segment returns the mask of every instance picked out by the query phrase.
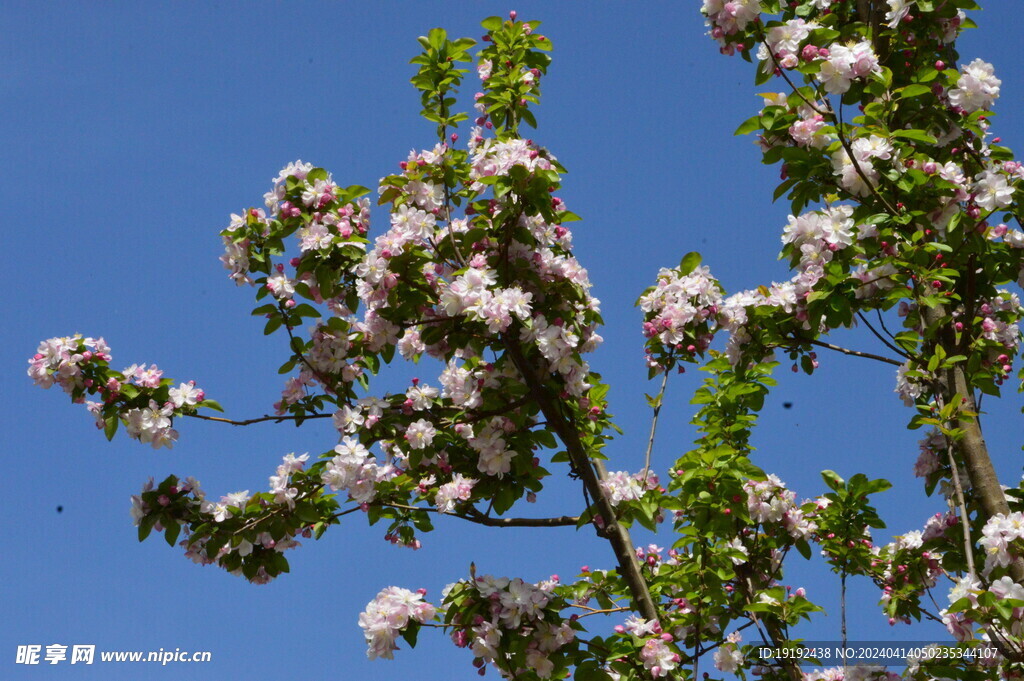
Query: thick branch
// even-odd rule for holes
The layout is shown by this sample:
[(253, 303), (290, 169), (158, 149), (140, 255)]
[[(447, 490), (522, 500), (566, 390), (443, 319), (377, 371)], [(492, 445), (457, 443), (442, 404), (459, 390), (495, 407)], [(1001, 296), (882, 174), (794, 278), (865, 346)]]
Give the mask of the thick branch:
[(564, 444), (575, 471), (583, 480), (585, 488), (593, 499), (603, 524), (600, 532), (611, 544), (617, 560), (620, 574), (628, 586), (635, 606), (645, 619), (660, 621), (659, 614), (635, 556), (633, 542), (627, 529), (618, 522), (613, 506), (599, 483), (607, 474), (602, 461), (591, 460), (581, 441), (575, 426), (558, 409), (548, 390), (536, 374), (536, 368), (529, 363), (515, 339), (506, 332), (502, 337), (507, 354), (522, 376), (534, 398), (550, 424)]
[[(987, 448), (977, 416), (978, 411), (973, 388), (969, 383), (962, 364), (957, 364), (950, 368), (942, 371), (938, 378), (946, 403), (958, 405), (954, 422), (955, 427), (963, 433), (957, 444), (965, 465), (974, 495), (980, 503), (986, 521), (998, 514), (1009, 514), (1010, 510)], [(955, 343), (951, 341), (943, 343), (942, 333), (944, 329), (938, 327), (946, 313), (942, 306), (931, 308), (921, 306), (922, 316), (927, 326), (935, 328), (938, 336), (936, 342), (945, 346), (948, 354), (955, 354)], [(1018, 583), (1024, 582), (1024, 560), (1018, 558), (1009, 565), (1010, 576)]]

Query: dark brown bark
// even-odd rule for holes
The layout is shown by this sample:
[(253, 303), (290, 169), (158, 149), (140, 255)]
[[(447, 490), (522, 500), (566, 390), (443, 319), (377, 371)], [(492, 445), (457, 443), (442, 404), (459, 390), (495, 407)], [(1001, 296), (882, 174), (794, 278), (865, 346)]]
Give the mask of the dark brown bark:
[(527, 360), (520, 346), (512, 336), (505, 334), (503, 338), (506, 352), (525, 382), (549, 424), (555, 431), (565, 446), (574, 470), (580, 476), (588, 493), (593, 500), (603, 525), (598, 532), (610, 542), (619, 566), (619, 572), (629, 587), (634, 605), (645, 619), (660, 621), (659, 612), (653, 600), (634, 553), (634, 546), (628, 530), (617, 520), (614, 509), (599, 483), (606, 477), (606, 471), (602, 461), (592, 460), (583, 445), (576, 427), (557, 407), (556, 402), (538, 374), (538, 369)]

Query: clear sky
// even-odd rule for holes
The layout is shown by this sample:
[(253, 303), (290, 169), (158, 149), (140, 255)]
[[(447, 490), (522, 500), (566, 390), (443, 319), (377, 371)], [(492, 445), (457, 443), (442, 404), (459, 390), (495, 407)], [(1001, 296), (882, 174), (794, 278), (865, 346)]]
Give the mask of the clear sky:
[[(516, 8), (521, 18), (541, 20), (555, 47), (535, 136), (570, 169), (561, 196), (585, 221), (573, 225), (578, 256), (589, 269), (608, 324), (593, 365), (612, 384), (611, 409), (627, 433), (609, 448), (612, 469), (640, 469), (649, 421), (639, 311), (632, 304), (662, 266), (674, 266), (686, 251), (699, 250), (730, 292), (789, 277), (776, 256), (788, 206), (770, 204), (779, 169), (763, 166), (751, 139), (732, 137), (735, 127), (759, 108), (750, 64), (718, 55), (693, 2), (416, 2), (5, 3), (0, 10), (0, 102), (3, 235), (10, 260), (3, 269), (9, 303), (0, 331), (2, 450), (8, 466), (0, 499), (4, 538), (0, 585), (6, 621), (0, 632), (0, 679), (414, 679), (429, 681), (476, 678), (469, 654), (426, 630), (416, 651), (400, 650), (395, 661), (368, 661), (356, 616), (383, 586), (426, 587), (433, 597), (469, 570), (539, 580), (555, 572), (571, 578), (581, 565), (612, 567), (612, 553), (589, 533), (563, 529), (512, 531), (441, 522), (418, 552), (391, 547), (357, 515), (289, 555), (292, 572), (268, 586), (255, 587), (214, 567), (197, 567), (157, 538), (138, 544), (127, 501), (149, 476), (195, 475), (211, 495), (263, 489), (283, 453), (323, 453), (337, 442), (329, 424), (230, 426), (184, 420), (178, 446), (156, 452), (121, 435), (108, 444), (85, 411), (57, 391), (32, 388), (24, 363), (43, 338), (76, 332), (108, 339), (116, 367), (155, 361), (170, 377), (195, 380), (236, 419), (268, 414), (284, 382), (275, 371), (289, 351), (250, 316), (251, 290), (235, 288), (219, 264), (219, 233), (231, 213), (260, 203), (278, 169), (298, 157), (329, 169), (340, 183), (373, 186), (414, 148), (432, 147), (433, 125), (418, 118), (418, 94), (408, 83), (417, 37), (436, 25), (478, 39), (480, 19)], [(895, 488), (879, 498), (889, 535), (918, 528), (943, 506), (912, 477), (918, 434), (903, 429), (910, 414), (895, 396), (892, 367), (839, 356), (821, 356), (822, 369), (811, 378), (782, 371), (755, 438), (757, 464), (783, 478), (803, 498), (823, 493), (819, 469), (888, 477)], [(995, 126), (1010, 147), (1024, 148), (1018, 1), (991, 0), (961, 44), (962, 58), (990, 60), (1004, 83)], [(208, 665), (103, 664), (28, 668), (13, 664), (18, 644), (95, 644), (99, 650), (210, 650)], [(693, 441), (688, 400), (700, 377), (694, 371), (671, 381), (655, 456), (661, 470)], [(1007, 483), (1020, 475), (1019, 400), (1013, 393), (986, 418), (986, 433)], [(935, 631), (890, 630), (877, 608), (875, 587), (853, 583), (851, 638), (930, 639)], [(838, 638), (838, 596), (820, 561), (793, 562), (786, 580), (832, 611), (813, 637)], [(579, 513), (579, 493), (555, 480), (534, 510), (539, 514)], [(840, 342), (872, 351), (869, 337), (849, 331)]]

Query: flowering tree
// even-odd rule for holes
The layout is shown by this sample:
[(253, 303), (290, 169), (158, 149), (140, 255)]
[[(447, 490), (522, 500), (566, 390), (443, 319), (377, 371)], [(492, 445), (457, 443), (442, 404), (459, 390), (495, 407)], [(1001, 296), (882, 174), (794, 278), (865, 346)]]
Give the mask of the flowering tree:
[[(388, 230), (371, 235), (369, 189), (338, 184), (326, 170), (298, 161), (281, 170), (261, 207), (231, 217), (222, 260), (236, 284), (253, 286), (266, 333), (287, 336), (290, 353), (280, 371), (289, 377), (272, 416), (240, 421), (207, 415), (221, 407), (192, 382), (172, 382), (154, 365), (112, 370), (110, 349), (102, 339), (74, 337), (45, 340), (30, 362), (29, 374), (42, 388), (58, 384), (112, 437), (119, 428), (155, 448), (174, 446), (179, 416), (237, 424), (331, 418), (340, 442), (316, 459), (287, 454), (263, 492), (208, 497), (193, 478), (149, 482), (132, 502), (141, 541), (156, 529), (191, 558), (263, 584), (288, 571), (287, 551), (356, 513), (386, 524), (390, 542), (415, 548), (438, 514), (488, 526), (589, 527), (612, 549), (610, 569), (585, 569), (569, 583), (474, 574), (449, 586), (436, 604), (403, 587), (384, 588), (359, 617), (372, 657), (391, 657), (400, 636), (413, 646), (422, 627), (442, 628), (483, 673), (488, 664), (509, 678), (694, 678), (711, 670), (782, 678), (841, 678), (842, 668), (804, 674), (792, 658), (759, 660), (749, 640), (794, 648), (790, 628), (820, 610), (804, 593), (780, 585), (787, 559), (820, 550), (841, 579), (861, 575), (878, 584), (889, 621), (941, 620), (955, 640), (907, 666), (908, 678), (1018, 676), (1024, 655), (1024, 490), (1003, 490), (995, 475), (978, 420), (980, 395), (996, 395), (1011, 373), (1019, 342), (1020, 300), (1001, 287), (1020, 278), (1024, 233), (1005, 224), (1018, 219), (1015, 191), (1024, 171), (989, 133), (987, 117), (1001, 84), (981, 58), (958, 68), (954, 42), (973, 1), (705, 0), (702, 10), (721, 51), (757, 61), (757, 82), (779, 84), (739, 132), (758, 134), (766, 163), (782, 163), (782, 182), (775, 194), (792, 200), (793, 214), (783, 232), (783, 254), (795, 272), (792, 280), (728, 296), (695, 252), (661, 272), (640, 299), (650, 377), (661, 381), (652, 405), (652, 445), (667, 378), (685, 363), (701, 363), (709, 375), (695, 396), (699, 440), (658, 479), (649, 456), (641, 472), (607, 471), (602, 450), (617, 429), (606, 409), (608, 388), (583, 358), (600, 344), (600, 311), (585, 270), (572, 254), (572, 214), (557, 195), (564, 170), (550, 150), (521, 134), (533, 118), (552, 44), (531, 22), (490, 17), (481, 46), (435, 29), (422, 39), (413, 85), (422, 92), (423, 116), (437, 125), (437, 141), (379, 182), (379, 205), (388, 206)], [(941, 489), (951, 509), (885, 546), (874, 545), (869, 529), (883, 526), (869, 497), (888, 488), (887, 481), (822, 472), (829, 493), (806, 502), (751, 462), (749, 438), (781, 354), (810, 374), (824, 348), (894, 365), (912, 428), (927, 428), (915, 469), (929, 493)], [(534, 518), (510, 513), (543, 492), (546, 466), (565, 468), (580, 484), (586, 503), (577, 516)], [(436, 380), (414, 380), (402, 394), (374, 394), (369, 383), (396, 356), (438, 367)], [(459, 145), (457, 94), (472, 58), (481, 82), (473, 128)], [(881, 345), (875, 352), (850, 350), (823, 339), (857, 322), (872, 330)], [(636, 547), (629, 531), (634, 524), (672, 536), (672, 549)], [(933, 607), (932, 591), (948, 590), (948, 608)], [(614, 628), (589, 625), (597, 614), (615, 618)], [(879, 668), (861, 668), (858, 676), (896, 676)], [(981, 641), (987, 654), (966, 656)]]

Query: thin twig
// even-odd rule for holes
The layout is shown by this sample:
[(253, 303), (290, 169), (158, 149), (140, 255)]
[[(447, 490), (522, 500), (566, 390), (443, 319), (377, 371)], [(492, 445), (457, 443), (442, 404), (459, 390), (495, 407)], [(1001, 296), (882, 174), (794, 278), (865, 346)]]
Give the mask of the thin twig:
[(883, 356), (855, 350), (813, 339), (801, 339), (813, 345), (828, 349), (848, 355), (875, 360), (897, 366), (903, 366), (902, 362)]
[(656, 402), (653, 408), (653, 412), (648, 444), (645, 455), (645, 460), (643, 472), (641, 479), (641, 484), (646, 485), (648, 474), (650, 467), (652, 453), (655, 440), (655, 435), (664, 395), (666, 391), (669, 371), (667, 370), (663, 372), (663, 376), (660, 388), (656, 398)]
[[(487, 516), (474, 509), (466, 513), (459, 513), (443, 512), (433, 507), (423, 507), (397, 503), (371, 502), (369, 506), (409, 511), (419, 511), (452, 517), (490, 527), (555, 527), (574, 526), (579, 522), (579, 517), (567, 516), (544, 518), (508, 518)], [(358, 507), (334, 514), (331, 518), (336, 518), (350, 513)]]
[(316, 413), (299, 416), (293, 415), (265, 415), (261, 417), (243, 420), (236, 420), (199, 414), (187, 414), (181, 414), (181, 416), (214, 422), (225, 423), (236, 426), (245, 426), (257, 423), (270, 421), (279, 422), (295, 420), (301, 420), (321, 418), (330, 418), (332, 414)]
[(631, 611), (633, 609), (628, 606), (623, 606), (614, 608), (602, 609), (597, 609), (578, 604), (572, 604), (568, 607), (573, 607), (580, 608), (586, 611), (584, 614), (576, 615), (577, 620), (589, 616), (603, 614), (613, 614), (615, 613)]
[(874, 328), (870, 322), (865, 318), (861, 312), (857, 312), (858, 317), (879, 340), (887, 347), (891, 350), (911, 361), (919, 361), (910, 354), (893, 344)]
[[(970, 532), (970, 523), (957, 464), (953, 455), (953, 446), (947, 437), (943, 436), (946, 443), (947, 456), (951, 469), (951, 477), (955, 490), (963, 536), (965, 554), (969, 575), (976, 576), (973, 548), (973, 543)], [(941, 410), (941, 400), (938, 401)]]

